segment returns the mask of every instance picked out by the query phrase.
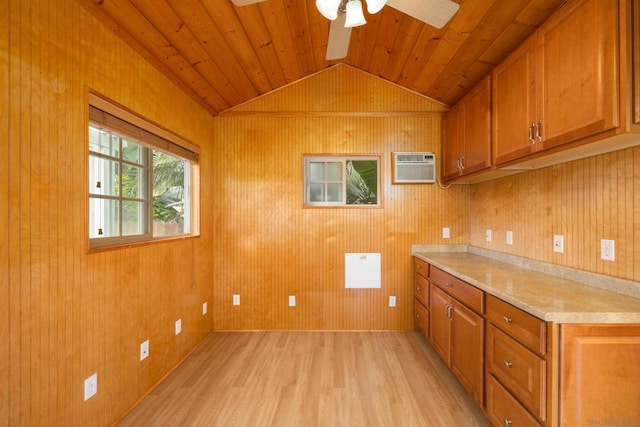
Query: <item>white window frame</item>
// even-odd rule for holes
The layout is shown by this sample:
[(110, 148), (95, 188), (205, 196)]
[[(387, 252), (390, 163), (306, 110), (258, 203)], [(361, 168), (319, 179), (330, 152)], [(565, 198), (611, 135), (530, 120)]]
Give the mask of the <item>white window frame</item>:
[[(91, 189), (87, 187), (87, 233), (89, 250), (125, 246), (134, 244), (168, 240), (199, 235), (199, 148), (187, 141), (103, 98), (90, 92), (89, 97), (89, 119), (87, 129), (87, 158), (102, 158), (128, 165), (126, 160), (116, 158), (89, 151), (89, 128), (93, 127), (134, 142), (146, 148), (147, 157), (146, 162), (146, 195), (133, 199), (125, 197), (121, 194), (117, 196), (98, 196), (91, 193)], [(189, 167), (185, 167), (185, 190), (189, 204), (185, 209), (184, 224), (184, 233), (165, 236), (153, 236), (153, 151), (163, 152), (186, 162)], [(143, 233), (123, 236), (121, 230), (117, 236), (92, 238), (90, 229), (91, 201), (99, 199), (125, 201), (130, 200), (146, 202), (147, 208), (145, 213), (147, 228)], [(87, 162), (87, 178), (90, 172), (90, 164)]]
[[(304, 206), (311, 207), (332, 207), (355, 208), (378, 208), (382, 206), (382, 185), (381, 155), (361, 154), (305, 154), (303, 158), (304, 182)], [(376, 161), (376, 179), (377, 183), (376, 192), (376, 203), (357, 204), (353, 203), (347, 203), (347, 190), (346, 167), (348, 161)], [(330, 180), (312, 181), (311, 176), (310, 167), (311, 163), (341, 163), (341, 176), (339, 180)], [(338, 201), (311, 201), (311, 188), (312, 184), (324, 184), (324, 191), (326, 196), (327, 188), (327, 184), (340, 184), (340, 192), (342, 200)]]

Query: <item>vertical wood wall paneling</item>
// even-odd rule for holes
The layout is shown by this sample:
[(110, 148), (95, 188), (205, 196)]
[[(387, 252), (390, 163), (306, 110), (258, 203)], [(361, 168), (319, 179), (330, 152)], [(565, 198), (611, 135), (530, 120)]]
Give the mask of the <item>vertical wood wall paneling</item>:
[[(215, 329), (407, 330), (412, 328), (411, 245), (423, 243), (466, 243), (468, 232), (468, 187), (453, 186), (445, 190), (435, 185), (391, 185), (391, 151), (433, 151), (439, 156), (442, 105), (347, 66), (336, 66), (215, 117), (218, 144), (213, 179), (216, 209), (221, 215), (215, 226)], [(303, 155), (312, 153), (382, 154), (382, 209), (327, 209), (303, 207)], [(344, 289), (344, 254), (349, 252), (378, 252), (382, 254), (382, 289)], [(441, 239), (442, 226), (451, 226), (452, 237), (448, 242)], [(297, 295), (297, 307), (287, 307), (287, 295)], [(396, 295), (398, 307), (388, 308), (388, 295)], [(241, 306), (232, 306), (232, 294), (241, 294)]]
[[(0, 170), (0, 195), (3, 201), (0, 222), (9, 226), (0, 230), (0, 263), (8, 268), (0, 268), (0, 341), (0, 425), (110, 425), (153, 386), (212, 330), (212, 315), (201, 315), (204, 300), (212, 307), (212, 215), (201, 216), (202, 238), (92, 253), (86, 253), (87, 94), (89, 87), (201, 146), (204, 170), (211, 170), (209, 149), (212, 145), (213, 120), (210, 115), (72, 0), (9, 0), (0, 3), (3, 12), (0, 16), (0, 79), (3, 95), (0, 99), (0, 139), (9, 143), (0, 145), (0, 158), (7, 162)], [(83, 379), (97, 371), (99, 393), (85, 403), (83, 399)], [(152, 347), (148, 360), (139, 362), (139, 344), (148, 337)], [(210, 212), (212, 206), (210, 189), (201, 193), (201, 205)], [(183, 333), (174, 336), (174, 321), (182, 317)]]
[[(560, 265), (636, 281), (640, 281), (640, 218), (640, 148), (630, 148), (618, 151), (473, 185), (470, 194), (470, 244)], [(600, 259), (600, 239), (615, 239), (615, 262), (605, 261)], [(564, 234), (565, 250), (563, 254), (553, 252), (552, 234)], [(514, 230), (514, 246), (505, 246), (503, 236), (507, 229)], [(484, 238), (486, 228), (494, 229), (494, 241), (488, 244)]]
[(10, 151), (9, 128), (9, 101), (10, 97), (9, 76), (9, 34), (10, 30), (9, 21), (9, 1), (3, 0), (0, 5), (0, 65), (0, 141), (7, 141), (0, 146), (0, 198), (4, 202), (0, 210), (0, 234), (0, 425), (9, 425), (10, 396), (9, 365), (11, 352), (9, 328), (10, 320), (9, 256), (9, 185), (9, 157)]

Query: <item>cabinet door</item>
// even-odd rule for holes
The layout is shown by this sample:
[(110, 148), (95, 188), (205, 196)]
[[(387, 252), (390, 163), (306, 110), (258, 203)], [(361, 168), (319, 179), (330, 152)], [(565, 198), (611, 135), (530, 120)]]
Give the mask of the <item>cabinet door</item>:
[(450, 365), (450, 350), (451, 322), (448, 316), (451, 299), (448, 295), (435, 286), (430, 285), (430, 312), (429, 339), (437, 353), (438, 353), (448, 366)]
[(536, 109), (535, 90), (535, 36), (528, 39), (515, 51), (494, 69), (493, 76), (493, 149), (494, 164), (497, 165), (517, 159), (531, 153), (535, 150), (535, 139), (530, 139), (533, 135), (530, 130), (535, 118)]
[(560, 411), (561, 425), (574, 426), (593, 424), (594, 420), (606, 420), (619, 425), (639, 425), (640, 418), (640, 325), (561, 325), (560, 384)]
[(542, 119), (541, 129), (542, 145), (545, 149), (619, 126), (618, 108), (619, 102), (617, 86), (618, 24), (618, 2), (610, 0), (583, 0), (568, 3), (538, 30), (537, 66), (539, 83), (537, 87), (540, 101), (537, 117)]
[(451, 344), (451, 369), (469, 393), (479, 405), (483, 407), (484, 373), (484, 319), (455, 300), (452, 300), (453, 311), (451, 309), (452, 317)]
[(462, 174), (465, 175), (491, 167), (491, 105), (490, 76), (479, 82), (465, 98), (462, 107), (464, 136), (463, 134)]
[(462, 154), (462, 140), (463, 136), (462, 125), (462, 108), (460, 102), (453, 107), (444, 115), (443, 124), (442, 162), (443, 168), (442, 175), (443, 181), (447, 181), (459, 176), (460, 172), (459, 164), (459, 160)]

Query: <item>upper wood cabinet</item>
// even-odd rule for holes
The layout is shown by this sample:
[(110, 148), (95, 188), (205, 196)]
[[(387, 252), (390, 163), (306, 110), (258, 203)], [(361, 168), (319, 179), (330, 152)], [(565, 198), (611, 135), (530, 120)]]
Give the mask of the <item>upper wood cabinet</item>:
[(617, 2), (609, 0), (570, 0), (519, 48), (494, 69), (493, 76), (493, 142), (494, 164), (499, 165), (516, 160), (533, 153), (593, 135), (619, 126), (618, 67), (618, 23), (619, 11)]
[(470, 174), (490, 168), (491, 164), (491, 93), (490, 88), (491, 80), (489, 75), (479, 83), (449, 111), (445, 114), (443, 124), (443, 144), (442, 149), (443, 163), (442, 181), (449, 181), (458, 177)]

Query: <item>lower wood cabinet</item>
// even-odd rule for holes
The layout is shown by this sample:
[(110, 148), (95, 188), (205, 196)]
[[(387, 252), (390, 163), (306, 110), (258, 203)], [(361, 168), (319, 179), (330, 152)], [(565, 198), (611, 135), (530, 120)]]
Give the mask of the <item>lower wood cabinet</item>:
[[(640, 426), (640, 324), (558, 324), (546, 322), (431, 265), (421, 266), (416, 281), (414, 305), (416, 323), (435, 350), (496, 427), (540, 426), (545, 427), (567, 427), (597, 425)], [(424, 294), (424, 274), (428, 275), (428, 296)]]
[(640, 426), (640, 325), (568, 325), (560, 325), (560, 425), (569, 426), (609, 425), (614, 426)]
[(484, 403), (484, 371), (483, 367), (484, 353), (484, 320), (482, 316), (476, 313), (435, 285), (430, 284), (430, 313), (429, 340), (436, 351), (450, 368), (467, 391), (481, 407)]

